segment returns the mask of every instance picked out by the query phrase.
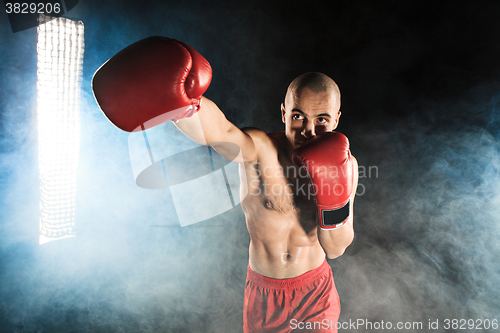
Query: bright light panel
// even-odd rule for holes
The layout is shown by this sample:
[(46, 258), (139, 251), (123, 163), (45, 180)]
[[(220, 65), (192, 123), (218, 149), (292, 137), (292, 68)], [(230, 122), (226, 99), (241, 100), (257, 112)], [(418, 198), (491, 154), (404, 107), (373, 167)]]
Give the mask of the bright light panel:
[(75, 236), (76, 194), (77, 171), (79, 159), (80, 133), (80, 103), (81, 81), (84, 47), (84, 26), (82, 21), (74, 21), (64, 18), (51, 18), (43, 15), (39, 18), (37, 50), (38, 54), (37, 77), (37, 99), (40, 187), (41, 196), (40, 203), (40, 227), (39, 245), (52, 241)]

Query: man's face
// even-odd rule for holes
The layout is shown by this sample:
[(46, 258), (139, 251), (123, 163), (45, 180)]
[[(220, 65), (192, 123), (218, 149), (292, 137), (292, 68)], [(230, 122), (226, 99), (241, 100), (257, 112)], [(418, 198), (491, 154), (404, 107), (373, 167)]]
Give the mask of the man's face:
[(285, 124), (285, 133), (289, 141), (294, 149), (307, 140), (321, 133), (336, 130), (341, 112), (339, 111), (340, 105), (340, 99), (338, 95), (330, 93), (321, 93), (317, 94), (306, 88), (304, 88), (297, 92), (288, 94), (286, 98), (285, 103), (281, 105), (282, 113), (282, 120)]

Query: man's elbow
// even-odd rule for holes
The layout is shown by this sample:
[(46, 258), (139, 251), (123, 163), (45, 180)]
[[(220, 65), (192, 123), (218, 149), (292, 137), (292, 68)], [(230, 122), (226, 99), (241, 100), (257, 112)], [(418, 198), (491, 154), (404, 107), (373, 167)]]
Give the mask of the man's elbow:
[(345, 251), (345, 249), (340, 249), (342, 250), (330, 251), (326, 252), (326, 257), (329, 259), (335, 259), (341, 256), (342, 256)]
[(348, 246), (348, 245), (346, 246), (339, 246), (334, 249), (325, 252), (328, 259), (335, 259), (343, 255)]
[(341, 243), (343, 244), (337, 244), (333, 247), (327, 250), (325, 250), (326, 255), (328, 259), (334, 259), (339, 257), (343, 255), (354, 239), (354, 233), (350, 233), (350, 235), (343, 240), (345, 241)]

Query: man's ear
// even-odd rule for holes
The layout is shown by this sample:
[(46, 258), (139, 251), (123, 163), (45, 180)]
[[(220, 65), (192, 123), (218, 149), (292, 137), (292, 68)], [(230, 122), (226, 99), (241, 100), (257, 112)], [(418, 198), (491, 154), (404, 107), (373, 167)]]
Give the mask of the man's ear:
[(286, 112), (285, 107), (283, 103), (281, 103), (281, 108), (282, 122), (285, 123), (285, 116)]
[(335, 119), (335, 124), (333, 129), (334, 131), (337, 127), (339, 123), (339, 120), (341, 115), (341, 111), (339, 110), (337, 115)]

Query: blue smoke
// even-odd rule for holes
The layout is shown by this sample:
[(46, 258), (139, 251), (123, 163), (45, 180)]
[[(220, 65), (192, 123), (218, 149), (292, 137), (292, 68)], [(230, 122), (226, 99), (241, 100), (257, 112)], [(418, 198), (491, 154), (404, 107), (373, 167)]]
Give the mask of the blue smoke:
[[(168, 190), (144, 190), (135, 185), (128, 154), (128, 133), (117, 130), (101, 113), (93, 97), (90, 84), (94, 71), (120, 49), (151, 34), (176, 38), (193, 46), (213, 64), (214, 80), (207, 93), (237, 126), (259, 126), (268, 131), (282, 130), (278, 111), (288, 83), (297, 75), (310, 70), (323, 70), (337, 79), (344, 97), (340, 131), (347, 135), (361, 167), (376, 166), (379, 173), (359, 179), (366, 191), (355, 199), (355, 242), (341, 258), (331, 261), (342, 304), (341, 322), (356, 319), (424, 322), (440, 319), (442, 333), (444, 318), (493, 319), (499, 314), (500, 253), (499, 194), (500, 87), (493, 74), (480, 82), (460, 83), (468, 89), (456, 96), (444, 89), (426, 98), (422, 87), (413, 88), (401, 73), (426, 61), (430, 51), (412, 52), (427, 44), (410, 24), (399, 39), (380, 39), (375, 35), (391, 24), (406, 24), (404, 10), (398, 15), (363, 3), (360, 8), (338, 1), (332, 14), (317, 4), (312, 9), (294, 4), (280, 6), (252, 1), (242, 5), (220, 3), (130, 2), (81, 0), (70, 15), (85, 22), (85, 50), (82, 99), (82, 121), (76, 237), (38, 246), (38, 209), (39, 201), (36, 120), (36, 29), (12, 34), (6, 15), (0, 15), (0, 276), (0, 326), (5, 332), (124, 331), (202, 332), (241, 332), (243, 295), (249, 240), (242, 211), (236, 208), (193, 228), (179, 228), (172, 200)], [(395, 98), (396, 113), (384, 109)], [(371, 17), (376, 24), (363, 25), (364, 20)], [(335, 24), (349, 28), (329, 30)], [(369, 44), (372, 50), (363, 54), (365, 44)], [(382, 25), (384, 17), (392, 18)]]

